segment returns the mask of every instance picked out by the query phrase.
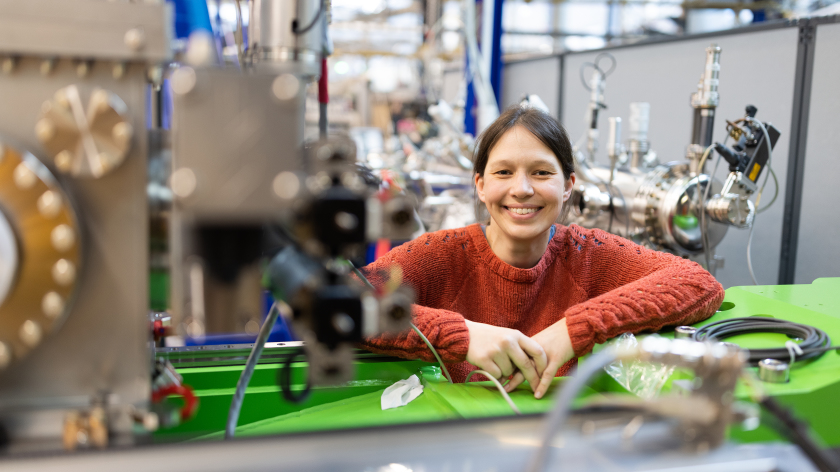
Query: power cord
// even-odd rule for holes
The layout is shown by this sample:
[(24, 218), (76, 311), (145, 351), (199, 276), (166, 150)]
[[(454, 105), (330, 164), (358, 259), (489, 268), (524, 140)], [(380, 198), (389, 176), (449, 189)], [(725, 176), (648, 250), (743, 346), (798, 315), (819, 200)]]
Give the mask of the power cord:
[(840, 346), (831, 346), (830, 337), (823, 331), (815, 327), (774, 318), (762, 317), (746, 317), (724, 320), (709, 324), (698, 329), (693, 336), (694, 341), (709, 341), (716, 342), (731, 337), (745, 334), (762, 333), (775, 333), (784, 334), (790, 337), (803, 339), (798, 345), (802, 352), (793, 358), (791, 351), (787, 347), (777, 348), (749, 349), (748, 361), (753, 365), (764, 359), (774, 359), (790, 363), (813, 358), (821, 356), (825, 351), (840, 349)]
[(503, 397), (510, 407), (517, 415), (521, 415), (521, 412), (518, 408), (513, 402), (508, 393), (504, 390), (504, 386), (497, 379), (487, 372), (479, 369), (470, 372), (466, 378), (465, 383), (468, 383), (474, 374), (478, 374), (483, 375), (491, 380), (495, 385)]
[(302, 29), (298, 29), (298, 19), (292, 20), (292, 32), (296, 35), (302, 35), (310, 31), (317, 23), (320, 19), (323, 13), (325, 0), (319, 0), (319, 8), (314, 18), (311, 23)]
[(255, 341), (244, 368), (237, 383), (236, 389), (231, 402), (225, 430), (225, 439), (233, 438), (240, 414), (241, 408), (244, 401), (245, 392), (253, 374), (256, 365), (262, 353), (265, 344), (268, 338), (280, 312), (282, 306), (283, 311), (290, 312), (290, 307), (281, 301), (278, 301), (273, 304), (261, 328), (258, 336)]

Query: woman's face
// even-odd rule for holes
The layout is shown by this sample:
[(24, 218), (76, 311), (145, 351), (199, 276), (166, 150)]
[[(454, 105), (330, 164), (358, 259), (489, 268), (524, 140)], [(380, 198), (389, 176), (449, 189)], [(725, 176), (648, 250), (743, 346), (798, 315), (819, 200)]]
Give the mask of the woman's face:
[(506, 236), (517, 241), (526, 242), (541, 236), (560, 216), (563, 204), (570, 198), (575, 178), (573, 172), (568, 180), (564, 178), (560, 164), (554, 153), (530, 132), (521, 126), (515, 126), (502, 135), (490, 152), (483, 177), (476, 173), (475, 180), (478, 196), (488, 209), (493, 224)]

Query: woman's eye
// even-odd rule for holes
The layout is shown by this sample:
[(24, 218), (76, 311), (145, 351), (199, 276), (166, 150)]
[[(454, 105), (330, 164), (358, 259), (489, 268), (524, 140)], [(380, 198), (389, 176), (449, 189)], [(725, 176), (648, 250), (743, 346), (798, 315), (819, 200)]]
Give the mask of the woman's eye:
[(496, 172), (497, 175), (511, 175), (511, 172), (507, 170), (501, 170)]
[(537, 170), (536, 175), (541, 176), (548, 176), (552, 174), (551, 172), (542, 170), (544, 171), (538, 171)]

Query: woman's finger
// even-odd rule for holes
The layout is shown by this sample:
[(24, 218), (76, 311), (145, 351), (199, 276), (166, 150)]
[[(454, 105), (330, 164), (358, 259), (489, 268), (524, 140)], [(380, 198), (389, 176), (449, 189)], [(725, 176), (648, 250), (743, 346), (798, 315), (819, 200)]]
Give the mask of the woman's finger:
[(510, 347), (508, 354), (510, 358), (516, 366), (524, 378), (528, 381), (531, 386), (533, 392), (540, 381), (540, 372), (535, 367), (535, 362), (521, 349), (519, 344), (515, 344)]
[[(525, 379), (524, 375), (520, 371), (516, 371), (508, 383), (505, 387), (505, 392), (511, 392), (522, 383)], [(532, 384), (531, 386), (532, 390), (537, 387)]]
[[(533, 360), (538, 375), (542, 375), (548, 362), (546, 353), (542, 346), (534, 340), (524, 335), (519, 339), (519, 345), (524, 352)], [(534, 386), (537, 381), (537, 379), (532, 380), (528, 379)]]
[(548, 365), (542, 375), (541, 380), (535, 392), (535, 398), (539, 399), (543, 397), (547, 391), (551, 384), (557, 371), (560, 367), (560, 363), (553, 360), (548, 363)]
[(502, 375), (496, 377), (497, 379), (510, 376), (515, 370), (512, 362), (507, 351), (503, 350), (498, 352), (493, 356), (493, 360), (498, 367)]

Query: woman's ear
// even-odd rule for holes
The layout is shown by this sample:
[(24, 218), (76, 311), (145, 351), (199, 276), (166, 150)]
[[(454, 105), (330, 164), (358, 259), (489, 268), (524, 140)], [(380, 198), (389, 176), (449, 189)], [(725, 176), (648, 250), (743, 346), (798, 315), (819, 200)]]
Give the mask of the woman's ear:
[(474, 177), (475, 185), (478, 197), (481, 202), (485, 202), (485, 197), (483, 189), (484, 183), (483, 177), (477, 172)]
[(565, 182), (565, 187), (563, 195), (563, 203), (567, 202), (571, 197), (574, 186), (576, 180), (576, 176), (574, 172), (571, 172), (569, 178)]

